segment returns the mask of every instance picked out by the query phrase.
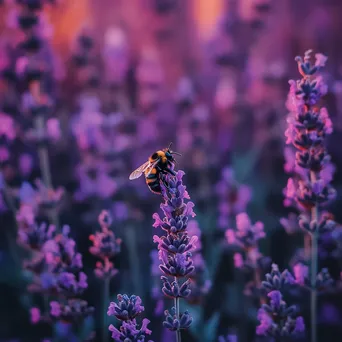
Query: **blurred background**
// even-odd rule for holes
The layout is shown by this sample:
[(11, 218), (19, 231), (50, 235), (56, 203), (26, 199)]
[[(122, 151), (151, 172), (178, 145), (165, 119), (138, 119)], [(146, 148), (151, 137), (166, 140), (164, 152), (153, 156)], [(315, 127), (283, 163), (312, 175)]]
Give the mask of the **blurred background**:
[[(289, 268), (302, 256), (303, 235), (297, 228), (294, 218), (295, 210), (284, 206), (283, 190), (287, 182), (289, 150), (285, 148), (286, 106), (289, 79), (299, 79), (294, 57), (312, 49), (329, 57), (324, 73), (329, 89), (324, 99), (334, 125), (334, 132), (329, 139), (329, 151), (336, 169), (333, 186), (339, 191), (342, 185), (341, 171), (342, 89), (342, 25), (341, 20), (342, 4), (340, 0), (75, 0), (47, 1), (39, 11), (39, 26), (33, 35), (23, 1), (0, 1), (0, 150), (2, 195), (0, 204), (0, 341), (40, 341), (52, 335), (51, 326), (43, 322), (36, 325), (30, 323), (30, 309), (38, 299), (27, 289), (32, 279), (22, 264), (30, 255), (16, 243), (17, 225), (13, 215), (25, 204), (33, 205), (33, 195), (41, 190), (35, 179), (42, 178), (47, 189), (64, 188), (63, 196), (51, 192), (55, 206), (35, 210), (36, 221), (71, 225), (71, 234), (83, 256), (84, 271), (88, 276), (88, 287), (83, 296), (95, 309), (92, 324), (99, 339), (103, 315), (101, 281), (94, 276), (96, 258), (89, 253), (89, 235), (100, 229), (96, 218), (104, 208), (113, 216), (113, 231), (122, 241), (121, 252), (115, 256), (114, 263), (119, 272), (110, 283), (110, 296), (112, 300), (120, 293), (136, 294), (142, 297), (145, 307), (145, 316), (149, 318), (154, 341), (174, 341), (162, 328), (163, 309), (170, 305), (160, 294), (160, 275), (155, 267), (156, 251), (152, 214), (159, 211), (160, 197), (149, 192), (143, 178), (130, 183), (127, 176), (156, 150), (167, 147), (172, 142), (172, 149), (182, 154), (177, 160), (177, 168), (186, 171), (185, 181), (197, 215), (190, 228), (201, 235), (201, 249), (196, 258), (195, 290), (189, 301), (182, 304), (182, 310), (188, 309), (195, 316), (192, 328), (183, 334), (183, 341), (217, 341), (219, 336), (237, 335), (239, 342), (254, 341), (259, 299), (248, 287), (249, 273), (239, 274), (234, 266), (234, 252), (226, 242), (225, 231), (235, 227), (236, 214), (247, 212), (252, 222), (263, 221), (267, 237), (261, 241), (260, 250), (270, 270), (270, 259), (282, 269)], [(320, 302), (319, 327), (320, 341), (340, 341), (341, 294), (332, 297), (326, 294)], [(40, 130), (30, 111), (36, 70), (45, 71), (44, 90), (48, 97), (49, 112), (45, 127)], [(341, 259), (331, 252), (342, 247), (335, 243), (329, 245), (320, 266), (328, 266), (333, 277), (339, 278)], [(338, 223), (342, 221), (339, 196), (330, 209)], [(308, 322), (308, 306), (304, 299), (295, 298)], [(29, 77), (23, 76), (23, 69), (32, 71)], [(49, 141), (42, 146), (39, 134)]]

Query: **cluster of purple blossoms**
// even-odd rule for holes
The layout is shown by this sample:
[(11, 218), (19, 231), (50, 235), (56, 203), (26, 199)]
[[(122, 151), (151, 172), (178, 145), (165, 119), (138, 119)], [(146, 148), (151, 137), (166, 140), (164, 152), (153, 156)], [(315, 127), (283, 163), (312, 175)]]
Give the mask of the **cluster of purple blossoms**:
[(140, 315), (141, 315), (144, 310), (144, 306), (142, 306), (142, 302), (140, 297), (135, 295), (129, 296), (125, 294), (120, 296), (120, 293), (117, 297), (118, 301), (117, 303), (111, 302), (108, 308), (107, 315), (110, 316), (114, 316), (123, 323), (121, 324), (119, 329), (115, 328), (112, 324), (109, 327), (109, 331), (111, 331), (113, 340), (117, 342), (127, 342), (131, 341), (144, 342), (147, 334), (149, 336), (152, 332), (147, 327), (150, 321), (147, 319), (145, 317), (139, 325), (136, 319)]
[(75, 251), (75, 241), (69, 237), (70, 228), (64, 225), (62, 233), (57, 235), (43, 246), (46, 261), (50, 267), (50, 271), (53, 276), (53, 281), (50, 293), (58, 295), (58, 301), (50, 301), (50, 316), (56, 320), (73, 323), (92, 314), (93, 308), (88, 306), (87, 302), (79, 298), (88, 287), (86, 274), (82, 270), (83, 267), (81, 254)]
[(112, 219), (109, 213), (104, 210), (99, 216), (98, 220), (101, 227), (101, 231), (94, 234), (96, 235), (90, 235), (89, 239), (90, 239), (93, 245), (89, 249), (90, 253), (102, 260), (96, 263), (95, 275), (100, 279), (109, 279), (116, 275), (118, 271), (110, 260), (112, 258), (120, 252), (121, 248), (121, 239), (115, 237), (115, 234), (109, 229), (112, 223)]
[(236, 216), (236, 230), (228, 229), (225, 234), (226, 240), (228, 244), (238, 248), (240, 251), (234, 254), (234, 264), (236, 268), (240, 268), (247, 267), (252, 269), (255, 271), (260, 268), (264, 268), (268, 263), (268, 259), (261, 254), (259, 250), (259, 240), (263, 239), (266, 235), (264, 231), (264, 224), (259, 221), (254, 224), (250, 221), (250, 219), (246, 213), (241, 213)]
[[(84, 318), (92, 314), (94, 309), (88, 306), (88, 303), (80, 298), (84, 291), (88, 286), (87, 281), (87, 277), (82, 270), (83, 267), (81, 254), (75, 251), (75, 241), (69, 237), (70, 228), (64, 225), (62, 233), (58, 234), (50, 227), (48, 234), (44, 233), (48, 237), (43, 245), (39, 245), (39, 250), (41, 257), (30, 262), (30, 269), (36, 272), (36, 282), (31, 285), (31, 289), (43, 293), (48, 298), (55, 298), (50, 303), (50, 307), (49, 316), (46, 312), (42, 316), (39, 308), (31, 308), (31, 322), (35, 324), (42, 320), (47, 321), (68, 323), (70, 324), (82, 322)], [(35, 248), (37, 245), (35, 236), (44, 236), (42, 228), (40, 228), (35, 235), (32, 231), (28, 236), (25, 241), (32, 241)], [(41, 238), (38, 242), (41, 243)]]
[[(197, 305), (203, 302), (204, 298), (211, 288), (211, 282), (208, 278), (207, 267), (201, 251), (202, 246), (201, 243), (201, 232), (197, 220), (190, 220), (188, 223), (187, 230), (189, 235), (198, 237), (196, 244), (196, 250), (192, 252), (192, 259), (195, 270), (189, 275), (189, 279), (191, 282), (191, 292), (189, 296), (184, 299), (191, 305)], [(164, 310), (164, 296), (161, 288), (160, 287), (160, 273), (159, 264), (160, 262), (157, 249), (150, 252), (152, 261), (151, 268), (151, 274), (156, 284), (152, 287), (152, 297), (156, 300), (155, 315), (161, 315)]]
[(293, 276), (286, 270), (281, 273), (277, 265), (273, 264), (271, 272), (266, 275), (266, 281), (262, 282), (263, 287), (266, 291), (269, 300), (269, 304), (263, 304), (258, 312), (258, 320), (260, 321), (260, 325), (256, 329), (257, 335), (268, 336), (276, 340), (281, 339), (302, 337), (305, 331), (305, 327), (303, 317), (297, 315), (297, 308), (294, 306), (288, 306), (283, 299), (282, 291), (285, 286), (293, 283)]
[(297, 151), (292, 163), (297, 171), (297, 177), (289, 179), (285, 193), (287, 204), (295, 204), (301, 213), (298, 222), (300, 227), (311, 236), (311, 243), (308, 249), (311, 256), (310, 282), (311, 296), (311, 340), (316, 342), (317, 334), (316, 330), (317, 310), (317, 291), (330, 285), (332, 281), (327, 270), (322, 270), (318, 275), (318, 241), (320, 234), (333, 231), (335, 224), (330, 215), (323, 212), (322, 207), (328, 204), (336, 195), (336, 191), (330, 184), (334, 170), (330, 162), (330, 157), (325, 146), (326, 137), (333, 132), (332, 123), (326, 108), (320, 106), (320, 100), (327, 92), (327, 86), (323, 81), (322, 76), (318, 74), (325, 65), (327, 57), (321, 54), (315, 54), (316, 62), (311, 64), (311, 50), (305, 52), (304, 58), (296, 57), (299, 72), (302, 76), (302, 80), (290, 81), (290, 90), (287, 102), (287, 107), (290, 112), (287, 119), (288, 127), (285, 133), (287, 139), (286, 143), (294, 146)]
[[(178, 171), (176, 176), (167, 175), (163, 176), (162, 185), (162, 193), (164, 202), (160, 205), (165, 217), (162, 220), (157, 212), (152, 216), (155, 220), (154, 227), (162, 229), (166, 234), (161, 237), (154, 235), (154, 242), (158, 243), (159, 257), (161, 263), (159, 267), (163, 274), (161, 278), (163, 284), (162, 291), (166, 297), (173, 298), (175, 305), (171, 309), (165, 311), (166, 318), (163, 323), (166, 328), (177, 333), (177, 340), (180, 341), (180, 330), (189, 328), (192, 322), (192, 318), (187, 311), (180, 315), (179, 299), (188, 297), (191, 294), (189, 277), (195, 269), (192, 258), (192, 251), (196, 250), (195, 244), (197, 240), (196, 236), (190, 237), (187, 231), (188, 219), (195, 216), (193, 210), (194, 204), (189, 200), (190, 198), (182, 181), (184, 175), (184, 171)], [(182, 282), (179, 280), (182, 278), (189, 278)], [(172, 282), (169, 278), (173, 278)]]
[(310, 50), (305, 53), (304, 60), (300, 57), (296, 58), (300, 72), (303, 78), (297, 81), (290, 80), (290, 90), (287, 105), (290, 112), (288, 118), (288, 127), (285, 134), (287, 138), (286, 144), (291, 144), (298, 150), (295, 154), (295, 166), (305, 170), (301, 173), (301, 179), (297, 180), (290, 178), (287, 187), (286, 196), (289, 201), (294, 201), (300, 206), (302, 210), (309, 210), (316, 206), (325, 204), (335, 197), (335, 191), (329, 184), (332, 178), (331, 174), (326, 172), (327, 168), (331, 171), (330, 164), (330, 157), (327, 152), (324, 144), (326, 136), (332, 133), (332, 123), (327, 112), (326, 108), (319, 108), (318, 103), (321, 97), (325, 95), (327, 91), (327, 86), (325, 85), (321, 76), (315, 76), (324, 66), (327, 58), (320, 54), (316, 54), (316, 65), (311, 65), (310, 61), (312, 55)]

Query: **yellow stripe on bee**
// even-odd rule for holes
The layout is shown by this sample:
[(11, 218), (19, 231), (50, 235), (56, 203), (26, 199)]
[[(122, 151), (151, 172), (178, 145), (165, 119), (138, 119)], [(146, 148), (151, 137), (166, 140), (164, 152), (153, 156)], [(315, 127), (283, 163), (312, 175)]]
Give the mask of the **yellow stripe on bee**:
[(157, 181), (155, 180), (158, 178), (146, 178), (146, 183), (148, 184), (150, 184)]

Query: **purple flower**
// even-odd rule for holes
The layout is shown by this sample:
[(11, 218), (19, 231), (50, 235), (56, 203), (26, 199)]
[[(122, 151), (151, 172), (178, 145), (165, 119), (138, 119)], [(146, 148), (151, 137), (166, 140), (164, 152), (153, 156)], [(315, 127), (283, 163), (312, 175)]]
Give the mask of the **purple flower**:
[(326, 62), (328, 58), (328, 57), (320, 53), (318, 53), (316, 54), (315, 55), (316, 60), (315, 65), (316, 67), (320, 68), (324, 67)]
[(145, 342), (145, 336), (151, 334), (151, 331), (147, 327), (150, 321), (145, 318), (142, 321), (140, 328), (139, 327), (136, 318), (144, 311), (144, 307), (142, 306), (142, 302), (139, 296), (133, 295), (129, 296), (125, 294), (123, 295), (117, 295), (118, 303), (111, 302), (107, 311), (108, 316), (114, 316), (122, 322), (122, 323), (119, 329), (116, 328), (112, 325), (109, 326), (109, 329), (112, 333), (112, 338), (116, 341), (130, 341)]
[[(308, 278), (308, 268), (301, 264), (296, 264), (294, 268), (295, 277), (294, 282), (302, 286), (306, 286), (312, 291), (310, 299), (311, 319), (311, 337), (313, 341), (317, 339), (316, 327), (317, 323), (317, 292), (329, 290), (334, 282), (325, 268), (318, 275), (318, 258), (319, 254), (318, 241), (320, 234), (334, 229), (335, 223), (322, 211), (322, 207), (326, 205), (336, 197), (336, 191), (330, 184), (334, 170), (325, 143), (326, 137), (333, 132), (332, 122), (326, 109), (319, 107), (319, 101), (327, 92), (327, 86), (321, 76), (316, 74), (324, 67), (327, 58), (321, 54), (316, 54), (316, 61), (314, 66), (311, 62), (311, 49), (305, 53), (304, 58), (296, 57), (299, 72), (302, 76), (301, 80), (290, 82), (290, 89), (287, 102), (290, 113), (288, 117), (287, 143), (291, 143), (296, 150), (295, 157), (295, 168), (301, 167), (302, 172), (294, 179), (290, 178), (285, 193), (286, 199), (284, 204), (289, 205), (295, 204), (302, 213), (299, 217), (299, 226), (307, 233), (311, 234), (311, 257), (310, 282)], [(286, 327), (292, 327), (293, 333), (304, 332), (303, 318), (297, 317), (296, 321), (291, 320), (286, 323)]]
[(235, 244), (245, 249), (256, 246), (259, 240), (265, 237), (264, 226), (262, 222), (257, 222), (253, 225), (250, 220), (246, 213), (241, 213), (236, 216), (236, 222), (237, 230), (228, 229), (226, 232), (227, 243), (231, 244)]
[(192, 317), (190, 316), (188, 311), (186, 311), (178, 317), (176, 313), (176, 311), (175, 307), (172, 307), (170, 311), (166, 310), (165, 313), (165, 320), (163, 323), (164, 327), (172, 331), (176, 331), (182, 329), (188, 329), (190, 326), (192, 322)]
[[(307, 171), (300, 174), (302, 179), (297, 182), (290, 178), (287, 186), (286, 195), (288, 201), (296, 201), (303, 209), (310, 209), (316, 205), (321, 206), (333, 199), (335, 195), (335, 190), (328, 184), (331, 181), (333, 169), (329, 166), (330, 158), (325, 147), (325, 140), (326, 136), (332, 133), (332, 123), (326, 108), (319, 108), (317, 105), (321, 97), (327, 92), (327, 88), (321, 76), (316, 76), (316, 74), (325, 64), (327, 57), (321, 54), (316, 54), (316, 62), (313, 66), (310, 62), (312, 50), (309, 50), (305, 53), (304, 58), (296, 57), (300, 74), (304, 77), (300, 80), (290, 82), (290, 89), (288, 97), (288, 103), (296, 105), (289, 107), (290, 113), (288, 117), (288, 129), (286, 134), (288, 138), (288, 143), (292, 143), (297, 150), (295, 157), (295, 164), (293, 168), (300, 168)], [(328, 171), (323, 170), (328, 167)]]
[(237, 268), (241, 268), (245, 265), (243, 257), (240, 253), (235, 253), (233, 259), (234, 257), (234, 266)]
[[(152, 217), (155, 219), (154, 228), (160, 228), (167, 233), (161, 237), (154, 235), (154, 242), (158, 243), (159, 257), (160, 263), (159, 268), (164, 275), (162, 277), (163, 286), (162, 291), (168, 297), (175, 298), (178, 306), (178, 298), (187, 297), (191, 294), (190, 283), (188, 280), (181, 282), (181, 278), (188, 277), (193, 273), (195, 269), (192, 258), (192, 254), (196, 249), (195, 244), (199, 237), (195, 236), (190, 236), (187, 230), (189, 216), (194, 218), (195, 214), (193, 211), (194, 204), (190, 201), (190, 197), (182, 180), (184, 173), (183, 171), (178, 171), (175, 176), (168, 175), (162, 176), (161, 186), (164, 203), (160, 206), (164, 214), (163, 220), (156, 212)], [(168, 314), (166, 314), (166, 321), (164, 321), (164, 326), (173, 331), (188, 327), (192, 320), (187, 312), (182, 315), (178, 316), (174, 319)], [(168, 277), (173, 277), (173, 281), (169, 281)], [(171, 324), (169, 320), (179, 323)]]
[(260, 324), (256, 329), (256, 334), (259, 335), (267, 335), (268, 331), (271, 329), (273, 322), (272, 318), (268, 315), (264, 309), (259, 309), (257, 317), (260, 322)]
[(76, 252), (75, 247), (76, 245), (75, 240), (69, 237), (70, 227), (68, 226), (64, 226), (61, 234), (55, 235), (53, 239), (48, 240), (42, 247), (42, 251), (45, 255), (45, 260), (53, 267), (53, 271), (58, 273), (65, 272), (71, 272), (71, 273), (79, 271), (83, 267), (82, 262), (82, 256)]
[(327, 268), (323, 268), (317, 275), (316, 279), (316, 283), (315, 285), (318, 290), (322, 291), (331, 289), (333, 284), (334, 284), (334, 281), (331, 276)]
[(252, 267), (250, 268), (254, 269), (258, 268), (262, 263), (263, 257), (259, 250), (258, 244), (259, 240), (265, 237), (264, 226), (262, 222), (257, 222), (253, 225), (250, 220), (246, 213), (241, 213), (236, 216), (236, 230), (228, 229), (225, 234), (228, 244), (235, 246), (243, 250), (245, 255), (245, 259), (241, 253), (234, 253), (234, 264), (236, 268), (241, 268), (245, 266)]
[[(147, 327), (150, 322), (149, 320), (145, 318), (142, 321), (141, 327), (139, 328), (135, 320), (123, 322), (119, 330), (112, 325), (109, 326), (109, 331), (111, 331), (113, 340), (117, 342), (123, 341), (123, 342), (127, 341), (131, 341), (144, 342), (146, 335), (149, 335), (153, 332), (147, 328)], [(148, 341), (151, 342), (153, 341)]]
[(97, 232), (93, 235), (88, 236), (91, 242), (92, 240), (93, 246), (89, 248), (90, 253), (99, 258), (103, 259), (112, 257), (119, 253), (121, 249), (121, 239), (115, 237), (114, 233), (108, 230), (107, 231)]
[(94, 271), (95, 275), (100, 279), (113, 278), (118, 272), (119, 271), (115, 268), (113, 263), (108, 260), (110, 259), (105, 259), (103, 262), (99, 261), (96, 263), (96, 267)]
[(58, 119), (54, 118), (51, 118), (47, 120), (46, 124), (47, 134), (51, 139), (52, 141), (56, 141), (60, 140), (61, 136), (61, 134), (60, 123)]
[(4, 113), (1, 113), (0, 111), (0, 137), (3, 136), (10, 140), (13, 140), (16, 136), (15, 127), (13, 119), (9, 116)]
[(40, 321), (41, 317), (41, 313), (39, 308), (38, 308), (35, 307), (30, 309), (31, 318), (31, 322), (32, 324), (36, 324)]
[(295, 278), (295, 282), (299, 285), (305, 285), (308, 275), (308, 267), (302, 264), (302, 263), (298, 263), (293, 267), (293, 271)]
[(108, 316), (114, 316), (118, 319), (124, 321), (128, 321), (134, 319), (144, 311), (144, 306), (140, 305), (142, 304), (141, 297), (133, 295), (129, 297), (127, 294), (121, 295), (117, 295), (118, 303), (112, 302), (110, 304), (107, 312)]
[(268, 297), (270, 298), (270, 304), (263, 304), (261, 309), (258, 312), (258, 320), (260, 321), (260, 325), (256, 329), (257, 335), (262, 335), (276, 338), (283, 337), (294, 337), (294, 338), (302, 336), (305, 330), (303, 319), (301, 316), (295, 318), (296, 312), (296, 308), (293, 306), (288, 307), (282, 299), (282, 294), (277, 289), (268, 293)]
[(93, 314), (94, 308), (88, 306), (87, 302), (81, 299), (73, 298), (74, 299), (69, 299), (65, 302), (55, 302), (57, 301), (50, 302), (50, 316), (54, 319), (60, 321), (72, 323), (73, 322), (78, 321), (92, 314)]
[(267, 296), (270, 298), (270, 303), (271, 307), (275, 309), (275, 310), (279, 310), (281, 305), (282, 300), (282, 296), (280, 292), (275, 290), (270, 292), (269, 292)]
[(83, 292), (88, 286), (87, 281), (87, 277), (84, 272), (80, 272), (78, 275), (78, 280), (75, 274), (70, 273), (66, 272), (63, 272), (58, 275), (57, 280), (57, 291), (58, 291), (64, 294), (65, 296), (70, 297), (75, 297), (83, 293)]
[(18, 234), (18, 241), (21, 245), (25, 245), (34, 250), (40, 250), (47, 241), (52, 239), (55, 232), (55, 225), (49, 225), (43, 223), (39, 225), (35, 223), (30, 225), (25, 229), (19, 229)]
[(27, 176), (32, 172), (33, 166), (33, 159), (31, 155), (26, 153), (22, 154), (21, 154), (19, 158), (19, 169), (22, 175), (26, 177)]
[(288, 234), (293, 234), (298, 232), (301, 231), (298, 222), (298, 218), (296, 214), (294, 213), (290, 213), (287, 218), (282, 217), (280, 220), (280, 223)]
[(55, 301), (51, 301), (53, 302), (50, 302), (50, 307), (51, 309), (50, 314), (54, 317), (59, 317), (61, 314), (61, 307), (59, 303)]
[(109, 213), (108, 211), (104, 210), (103, 209), (98, 218), (99, 223), (101, 227), (101, 228), (105, 230), (109, 228), (112, 223), (112, 218)]
[(263, 281), (262, 284), (266, 291), (270, 292), (274, 290), (282, 290), (284, 286), (294, 283), (294, 279), (290, 272), (287, 269), (282, 272), (279, 271), (278, 265), (274, 264), (272, 264), (272, 268), (270, 273), (265, 274), (266, 280), (267, 281)]
[(112, 219), (108, 211), (103, 210), (100, 214), (98, 219), (102, 230), (101, 232), (97, 232), (89, 236), (90, 241), (94, 244), (89, 249), (90, 253), (97, 257), (102, 259), (102, 261), (96, 263), (95, 274), (98, 278), (103, 279), (108, 278), (110, 279), (117, 274), (118, 270), (114, 268), (114, 264), (109, 260), (120, 252), (121, 248), (121, 239), (115, 237), (115, 234), (110, 230), (110, 226), (112, 222)]

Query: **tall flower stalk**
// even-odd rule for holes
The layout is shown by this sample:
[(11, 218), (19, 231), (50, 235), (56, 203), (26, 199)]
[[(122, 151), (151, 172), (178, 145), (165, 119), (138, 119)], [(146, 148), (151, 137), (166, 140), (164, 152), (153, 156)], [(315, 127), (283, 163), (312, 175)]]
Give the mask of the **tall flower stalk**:
[[(110, 299), (110, 280), (117, 274), (118, 270), (114, 266), (110, 259), (120, 252), (121, 246), (121, 239), (116, 238), (114, 234), (110, 229), (112, 223), (112, 219), (108, 212), (104, 210), (101, 213), (98, 220), (101, 227), (101, 232), (96, 232), (96, 234), (89, 237), (93, 244), (90, 248), (90, 253), (102, 260), (96, 263), (95, 275), (103, 281), (103, 307), (106, 308)], [(107, 315), (104, 315), (102, 326), (103, 329), (102, 334), (102, 341), (104, 342), (108, 341), (107, 324)]]
[(86, 323), (85, 319), (93, 314), (94, 308), (88, 305), (87, 301), (80, 298), (88, 286), (87, 277), (83, 270), (82, 255), (76, 249), (76, 241), (69, 237), (70, 231), (70, 226), (64, 226), (61, 233), (54, 236), (54, 238), (47, 241), (42, 248), (45, 254), (45, 260), (49, 267), (49, 274), (51, 278), (50, 291), (55, 300), (50, 301), (50, 317), (53, 321), (66, 324), (74, 328), (75, 332), (81, 340), (88, 341), (93, 336), (93, 332), (88, 331), (88, 327)]
[(167, 234), (160, 237), (155, 234), (153, 242), (158, 243), (159, 257), (161, 263), (159, 267), (163, 274), (161, 278), (163, 284), (162, 291), (166, 297), (174, 299), (174, 305), (171, 309), (165, 311), (165, 320), (163, 324), (166, 328), (176, 333), (176, 341), (181, 342), (181, 329), (188, 329), (192, 322), (192, 318), (188, 312), (181, 313), (180, 306), (180, 298), (186, 298), (191, 294), (189, 276), (194, 270), (191, 252), (195, 249), (196, 236), (190, 237), (187, 231), (188, 219), (195, 216), (193, 209), (194, 205), (191, 201), (182, 180), (185, 173), (182, 171), (178, 171), (175, 176), (167, 175), (162, 178), (162, 194), (164, 202), (160, 205), (165, 216), (162, 220), (157, 212), (153, 216), (156, 222), (152, 225), (156, 228), (161, 228)]
[(287, 144), (292, 144), (297, 150), (295, 158), (295, 165), (305, 170), (300, 180), (289, 179), (286, 192), (287, 199), (295, 201), (303, 213), (299, 218), (299, 225), (311, 235), (311, 269), (310, 276), (311, 298), (311, 342), (317, 342), (317, 289), (318, 257), (318, 240), (320, 232), (333, 229), (333, 222), (323, 215), (320, 209), (335, 196), (335, 191), (329, 183), (332, 177), (328, 170), (330, 158), (325, 147), (325, 139), (332, 131), (332, 123), (325, 107), (319, 107), (319, 100), (327, 93), (327, 87), (322, 78), (318, 73), (325, 65), (327, 57), (321, 54), (315, 54), (316, 60), (314, 64), (311, 63), (311, 50), (307, 50), (303, 58), (298, 56), (296, 60), (302, 79), (297, 81), (291, 80), (287, 106), (290, 111), (288, 118), (288, 127), (286, 132)]
[[(55, 71), (53, 63), (54, 59), (48, 41), (50, 28), (44, 16), (45, 1), (21, 1), (17, 3), (17, 12), (14, 17), (16, 18), (18, 28), (20, 28), (22, 39), (16, 48), (19, 56), (16, 62), (16, 70), (18, 81), (17, 85), (19, 90), (22, 81), (26, 85), (27, 91), (22, 94), (22, 105), (20, 109), (23, 113), (26, 111), (29, 117), (32, 118), (34, 128), (32, 132), (28, 133), (26, 138), (35, 142), (37, 146), (38, 156), (43, 182), (48, 192), (52, 191), (52, 186), (51, 171), (49, 163), (48, 144), (51, 139), (49, 135), (60, 136), (58, 121), (54, 119), (47, 124), (48, 118), (51, 113), (52, 105), (52, 99), (51, 95), (54, 83)], [(53, 203), (48, 212), (51, 222), (58, 228), (58, 211), (55, 203)]]
[(286, 286), (294, 283), (294, 277), (286, 270), (280, 272), (277, 265), (273, 263), (271, 272), (266, 274), (266, 281), (261, 282), (266, 292), (270, 303), (266, 304), (263, 304), (258, 312), (258, 320), (260, 321), (260, 325), (256, 329), (257, 335), (266, 336), (270, 337), (272, 341), (278, 342), (282, 341), (286, 341), (302, 337), (305, 331), (305, 327), (303, 317), (298, 315), (296, 306), (293, 305), (289, 306), (283, 300), (283, 292)]

